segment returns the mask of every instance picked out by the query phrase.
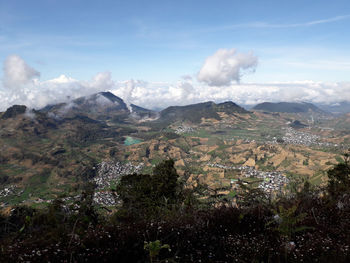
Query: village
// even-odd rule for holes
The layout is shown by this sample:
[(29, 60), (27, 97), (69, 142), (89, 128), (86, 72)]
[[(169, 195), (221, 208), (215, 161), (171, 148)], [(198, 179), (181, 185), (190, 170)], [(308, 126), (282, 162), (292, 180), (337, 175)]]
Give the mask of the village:
[(295, 129), (288, 127), (287, 129), (286, 127), (286, 132), (284, 136), (282, 138), (283, 141), (288, 144), (296, 144), (308, 146), (312, 145), (319, 144), (320, 137), (319, 136), (304, 132), (300, 131), (296, 131)]
[(175, 133), (177, 134), (190, 133), (194, 131), (195, 130), (191, 127), (186, 125), (182, 125), (180, 126), (175, 129)]
[(93, 180), (99, 190), (103, 189), (108, 188), (112, 185), (110, 184), (113, 183), (117, 182), (122, 175), (136, 173), (140, 172), (144, 165), (143, 163), (139, 163), (138, 165), (133, 165), (133, 164), (129, 162), (124, 164), (120, 162), (109, 162), (103, 161), (98, 165), (97, 170), (97, 176), (94, 177)]
[(136, 165), (131, 164), (133, 163), (128, 163), (124, 164), (120, 162), (107, 162), (103, 161), (98, 166), (97, 176), (92, 180), (96, 183), (96, 187), (93, 200), (97, 204), (107, 206), (112, 206), (117, 204), (117, 196), (111, 189), (112, 184), (116, 184), (121, 176), (128, 174), (136, 173), (140, 172), (144, 165), (143, 163)]
[(288, 128), (281, 128), (285, 130), (285, 134), (280, 138), (274, 137), (272, 137), (272, 140), (266, 142), (272, 144), (278, 144), (280, 143), (298, 145), (309, 146), (330, 147), (337, 147), (340, 145), (322, 141), (321, 137), (317, 135), (302, 131), (298, 131), (290, 127), (286, 127)]
[(270, 194), (274, 193), (281, 192), (283, 188), (289, 181), (281, 172), (277, 171), (261, 171), (257, 170), (253, 167), (247, 166), (228, 166), (216, 163), (208, 163), (207, 166), (214, 167), (227, 170), (236, 170), (240, 172), (239, 180), (235, 179), (231, 179), (231, 186), (236, 187), (237, 182), (241, 181), (244, 184), (248, 184), (252, 183), (244, 179), (247, 178), (251, 178), (262, 179), (259, 182), (258, 188), (262, 189), (265, 193)]

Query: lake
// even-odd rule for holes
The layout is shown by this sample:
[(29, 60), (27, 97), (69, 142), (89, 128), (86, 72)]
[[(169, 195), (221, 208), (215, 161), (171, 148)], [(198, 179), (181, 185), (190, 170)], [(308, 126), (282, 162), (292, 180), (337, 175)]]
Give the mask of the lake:
[(128, 135), (124, 141), (124, 145), (128, 146), (130, 145), (137, 144), (143, 141), (139, 140), (141, 139), (136, 139), (129, 136)]

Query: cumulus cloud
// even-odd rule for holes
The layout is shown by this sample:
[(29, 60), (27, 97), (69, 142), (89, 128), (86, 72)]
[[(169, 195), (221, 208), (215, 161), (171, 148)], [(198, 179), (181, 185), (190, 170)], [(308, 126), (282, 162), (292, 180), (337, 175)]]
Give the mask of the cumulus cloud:
[(4, 76), (3, 83), (4, 81), (4, 86), (9, 89), (20, 89), (23, 85), (27, 84), (35, 77), (39, 77), (40, 73), (26, 64), (26, 62), (20, 57), (16, 55), (11, 55), (5, 60), (3, 69), (4, 71)]
[(235, 50), (237, 49), (220, 49), (212, 55), (207, 58), (199, 72), (197, 78), (200, 82), (204, 82), (210, 86), (226, 86), (230, 85), (234, 81), (239, 83), (240, 79), (244, 72), (254, 71), (257, 65), (258, 60), (256, 56), (251, 53), (240, 53)]

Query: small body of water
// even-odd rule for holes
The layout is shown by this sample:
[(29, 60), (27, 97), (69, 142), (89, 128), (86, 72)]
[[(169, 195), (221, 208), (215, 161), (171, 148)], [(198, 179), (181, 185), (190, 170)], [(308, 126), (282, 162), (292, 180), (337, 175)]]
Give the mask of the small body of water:
[(137, 144), (143, 142), (139, 139), (136, 139), (129, 136), (128, 135), (124, 141), (124, 145), (128, 146), (130, 145)]

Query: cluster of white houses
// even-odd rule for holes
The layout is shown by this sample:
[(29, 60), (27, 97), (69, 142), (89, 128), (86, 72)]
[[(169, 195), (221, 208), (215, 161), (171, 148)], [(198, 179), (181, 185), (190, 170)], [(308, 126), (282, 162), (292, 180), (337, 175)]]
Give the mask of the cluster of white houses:
[(102, 161), (98, 166), (97, 176), (95, 176), (93, 180), (96, 184), (97, 185), (97, 189), (103, 189), (111, 186), (111, 183), (115, 183), (122, 175), (136, 173), (140, 172), (144, 165), (143, 163), (137, 164), (139, 165), (134, 165), (131, 163), (112, 162), (108, 162)]
[(265, 191), (265, 192), (269, 194), (278, 192), (282, 191), (283, 187), (290, 181), (281, 172), (277, 171), (263, 171), (257, 170), (253, 167), (247, 166), (233, 166), (235, 165), (230, 166), (224, 165), (217, 163), (208, 163), (207, 165), (211, 167), (215, 167), (227, 170), (237, 170), (240, 174), (239, 178), (234, 178), (230, 180), (231, 187), (236, 187), (237, 183), (248, 184), (252, 183), (244, 178), (251, 178), (262, 179), (254, 182), (258, 182), (258, 187)]

